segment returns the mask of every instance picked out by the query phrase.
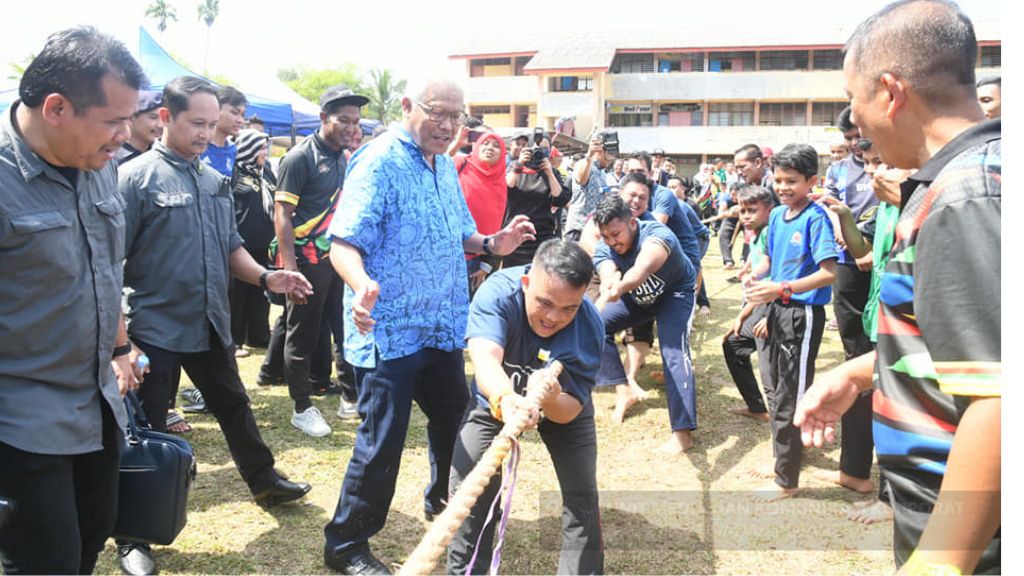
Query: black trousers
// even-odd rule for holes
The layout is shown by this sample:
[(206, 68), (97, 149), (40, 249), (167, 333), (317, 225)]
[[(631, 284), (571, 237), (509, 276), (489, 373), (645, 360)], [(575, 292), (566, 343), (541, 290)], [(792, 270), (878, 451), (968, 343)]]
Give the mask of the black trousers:
[(773, 437), (773, 449), (776, 460), (775, 468), (777, 484), (784, 488), (798, 488), (803, 448), (799, 429), (793, 425), (794, 410), (807, 388), (813, 384), (815, 362), (824, 330), (825, 314), (823, 306), (812, 306), (793, 303), (788, 305), (775, 301), (769, 304), (768, 317), (770, 357), (773, 381), (775, 385), (774, 402), (770, 415)]
[(166, 432), (167, 395), (171, 392), (171, 376), (180, 366), (202, 394), (207, 405), (217, 420), (226, 440), (235, 465), (251, 491), (255, 494), (269, 487), (279, 477), (273, 468), (274, 457), (262, 438), (250, 406), (250, 401), (238, 373), (234, 358), (230, 351), (224, 348), (211, 326), (210, 349), (202, 352), (188, 353), (171, 352), (139, 340), (133, 341), (150, 358), (150, 369), (138, 392), (146, 417), (155, 431)]
[[(343, 284), (328, 260), (325, 259), (314, 265), (304, 261), (299, 263), (299, 270), (313, 286), (314, 294), (310, 296), (305, 304), (286, 303), (284, 352), (284, 376), (297, 412), (304, 411), (312, 405), (310, 398), (311, 391), (310, 376), (313, 359), (325, 325), (330, 326), (328, 317), (333, 313), (339, 315)], [(341, 336), (338, 342), (344, 342)]]
[[(768, 413), (767, 406), (773, 405), (774, 384), (772, 378), (770, 352), (767, 339), (755, 338), (753, 331), (754, 325), (767, 316), (767, 306), (757, 306), (743, 324), (739, 333), (731, 335), (723, 341), (723, 352), (726, 364), (739, 391), (749, 410), (754, 413)], [(759, 371), (768, 403), (766, 407), (753, 371), (751, 356), (756, 351), (758, 355)]]
[[(833, 307), (840, 337), (843, 343), (844, 355), (847, 360), (873, 351), (873, 345), (863, 328), (862, 316), (870, 290), (871, 272), (860, 271), (855, 265), (840, 264), (836, 266)], [(872, 427), (872, 393), (868, 391), (858, 397), (854, 404), (842, 417), (840, 470), (853, 477), (865, 479), (870, 478), (874, 447)]]
[[(549, 453), (556, 472), (562, 497), (562, 546), (557, 574), (604, 574), (604, 555), (596, 478), (597, 447), (593, 403), (588, 403), (577, 418), (565, 425), (543, 420), (537, 429)], [(500, 506), (496, 506), (490, 523), (485, 523), (491, 505), (500, 487), (502, 475), (500, 469), (473, 506), (469, 515), (455, 534), (448, 548), (448, 574), (487, 574), (490, 566), (495, 530), (502, 517)], [(452, 494), (481, 458), (503, 426), (473, 400), (464, 418), (453, 453), (450, 480)], [(469, 566), (480, 532), (483, 531), (475, 566)]]
[(738, 218), (728, 218), (721, 221), (721, 226), (719, 230), (719, 241), (723, 264), (734, 264), (731, 241), (738, 222)]
[[(91, 574), (116, 521), (120, 450), (123, 435), (116, 423), (109, 406), (101, 399), (102, 420), (103, 448), (98, 451), (75, 455), (50, 455), (25, 452), (0, 441), (0, 494), (16, 502), (17, 510), (0, 534), (0, 559), (5, 574)], [(163, 403), (162, 414), (167, 411)]]
[(265, 348), (269, 345), (270, 331), (268, 320), (270, 304), (261, 288), (238, 279), (232, 277), (229, 293), (232, 338), (237, 346), (245, 344), (257, 348)]

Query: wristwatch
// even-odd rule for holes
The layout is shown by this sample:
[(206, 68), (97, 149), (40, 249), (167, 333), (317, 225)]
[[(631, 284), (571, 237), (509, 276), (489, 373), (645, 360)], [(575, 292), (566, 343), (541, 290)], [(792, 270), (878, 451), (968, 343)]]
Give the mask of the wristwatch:
[(485, 254), (490, 255), (494, 255), (491, 244), (493, 240), (493, 236), (485, 236), (483, 240), (482, 248)]
[(793, 293), (793, 291), (789, 282), (784, 281), (781, 282), (780, 293), (781, 300), (783, 304), (790, 304), (791, 297)]
[(130, 342), (119, 346), (114, 346), (112, 357), (116, 358), (117, 357), (126, 355), (130, 354), (132, 350), (132, 346)]
[(265, 291), (269, 291), (267, 283), (267, 277), (273, 272), (270, 270), (264, 270), (259, 277), (259, 286)]

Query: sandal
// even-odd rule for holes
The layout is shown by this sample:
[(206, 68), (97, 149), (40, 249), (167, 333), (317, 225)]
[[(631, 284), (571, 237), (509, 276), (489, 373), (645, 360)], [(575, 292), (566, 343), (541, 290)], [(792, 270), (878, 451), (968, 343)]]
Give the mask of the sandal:
[(166, 423), (166, 428), (170, 433), (179, 434), (183, 434), (191, 431), (192, 429), (189, 423), (179, 414), (175, 411), (171, 410), (167, 412)]

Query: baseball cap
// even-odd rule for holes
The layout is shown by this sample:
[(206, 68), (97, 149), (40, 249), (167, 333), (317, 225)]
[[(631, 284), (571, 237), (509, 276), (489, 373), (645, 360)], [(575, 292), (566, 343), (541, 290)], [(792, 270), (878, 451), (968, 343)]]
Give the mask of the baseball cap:
[(162, 91), (145, 89), (139, 90), (137, 104), (137, 114), (148, 112), (162, 105)]
[(328, 88), (320, 98), (319, 101), (321, 109), (325, 108), (330, 104), (337, 101), (345, 101), (345, 104), (349, 104), (361, 107), (370, 101), (367, 97), (357, 94), (345, 85), (340, 84)]
[(657, 148), (653, 150), (652, 155), (657, 156), (665, 156), (665, 154), (664, 150), (660, 148)]

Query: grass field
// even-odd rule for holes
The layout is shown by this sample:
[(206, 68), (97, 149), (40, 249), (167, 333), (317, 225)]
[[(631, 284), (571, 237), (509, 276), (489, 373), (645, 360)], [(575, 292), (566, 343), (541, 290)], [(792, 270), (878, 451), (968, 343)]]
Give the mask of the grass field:
[[(739, 308), (740, 285), (728, 282), (714, 239), (704, 262), (713, 312), (709, 319), (696, 319), (691, 341), (697, 378), (699, 426), (694, 450), (680, 457), (666, 457), (655, 451), (669, 433), (665, 394), (648, 374), (660, 368), (660, 356), (652, 350), (640, 384), (651, 392), (649, 399), (632, 408), (622, 426), (612, 423), (613, 390), (595, 392), (599, 446), (598, 481), (600, 485), (607, 574), (880, 574), (893, 572), (891, 523), (865, 527), (845, 520), (845, 507), (861, 497), (812, 477), (815, 471), (834, 471), (838, 468), (839, 448), (806, 451), (801, 494), (789, 501), (756, 504), (750, 494), (766, 482), (748, 475), (748, 470), (772, 464), (769, 425), (731, 415), (727, 410), (743, 405), (722, 360), (721, 337)], [(263, 351), (238, 361), (262, 434), (275, 453), (278, 468), (295, 480), (310, 482), (314, 489), (302, 503), (267, 511), (256, 506), (233, 465), (219, 429), (211, 416), (188, 415), (194, 430), (185, 436), (195, 447), (200, 469), (190, 497), (188, 525), (171, 547), (153, 547), (161, 573), (327, 573), (322, 561), (323, 527), (334, 510), (344, 471), (353, 445), (357, 423), (336, 419), (337, 396), (314, 400), (335, 432), (321, 440), (307, 437), (289, 424), (292, 407), (285, 387), (260, 388), (254, 384)], [(523, 454), (501, 572), (512, 574), (550, 574), (556, 571), (560, 537), (560, 505), (557, 482), (547, 454), (534, 431), (523, 437)], [(427, 527), (422, 515), (422, 490), (429, 476), (424, 417), (415, 407), (395, 496), (385, 529), (370, 542), (377, 556), (395, 567), (411, 552)], [(817, 364), (819, 374), (843, 359), (837, 333), (826, 331)], [(98, 572), (118, 573), (112, 541), (100, 559)]]

